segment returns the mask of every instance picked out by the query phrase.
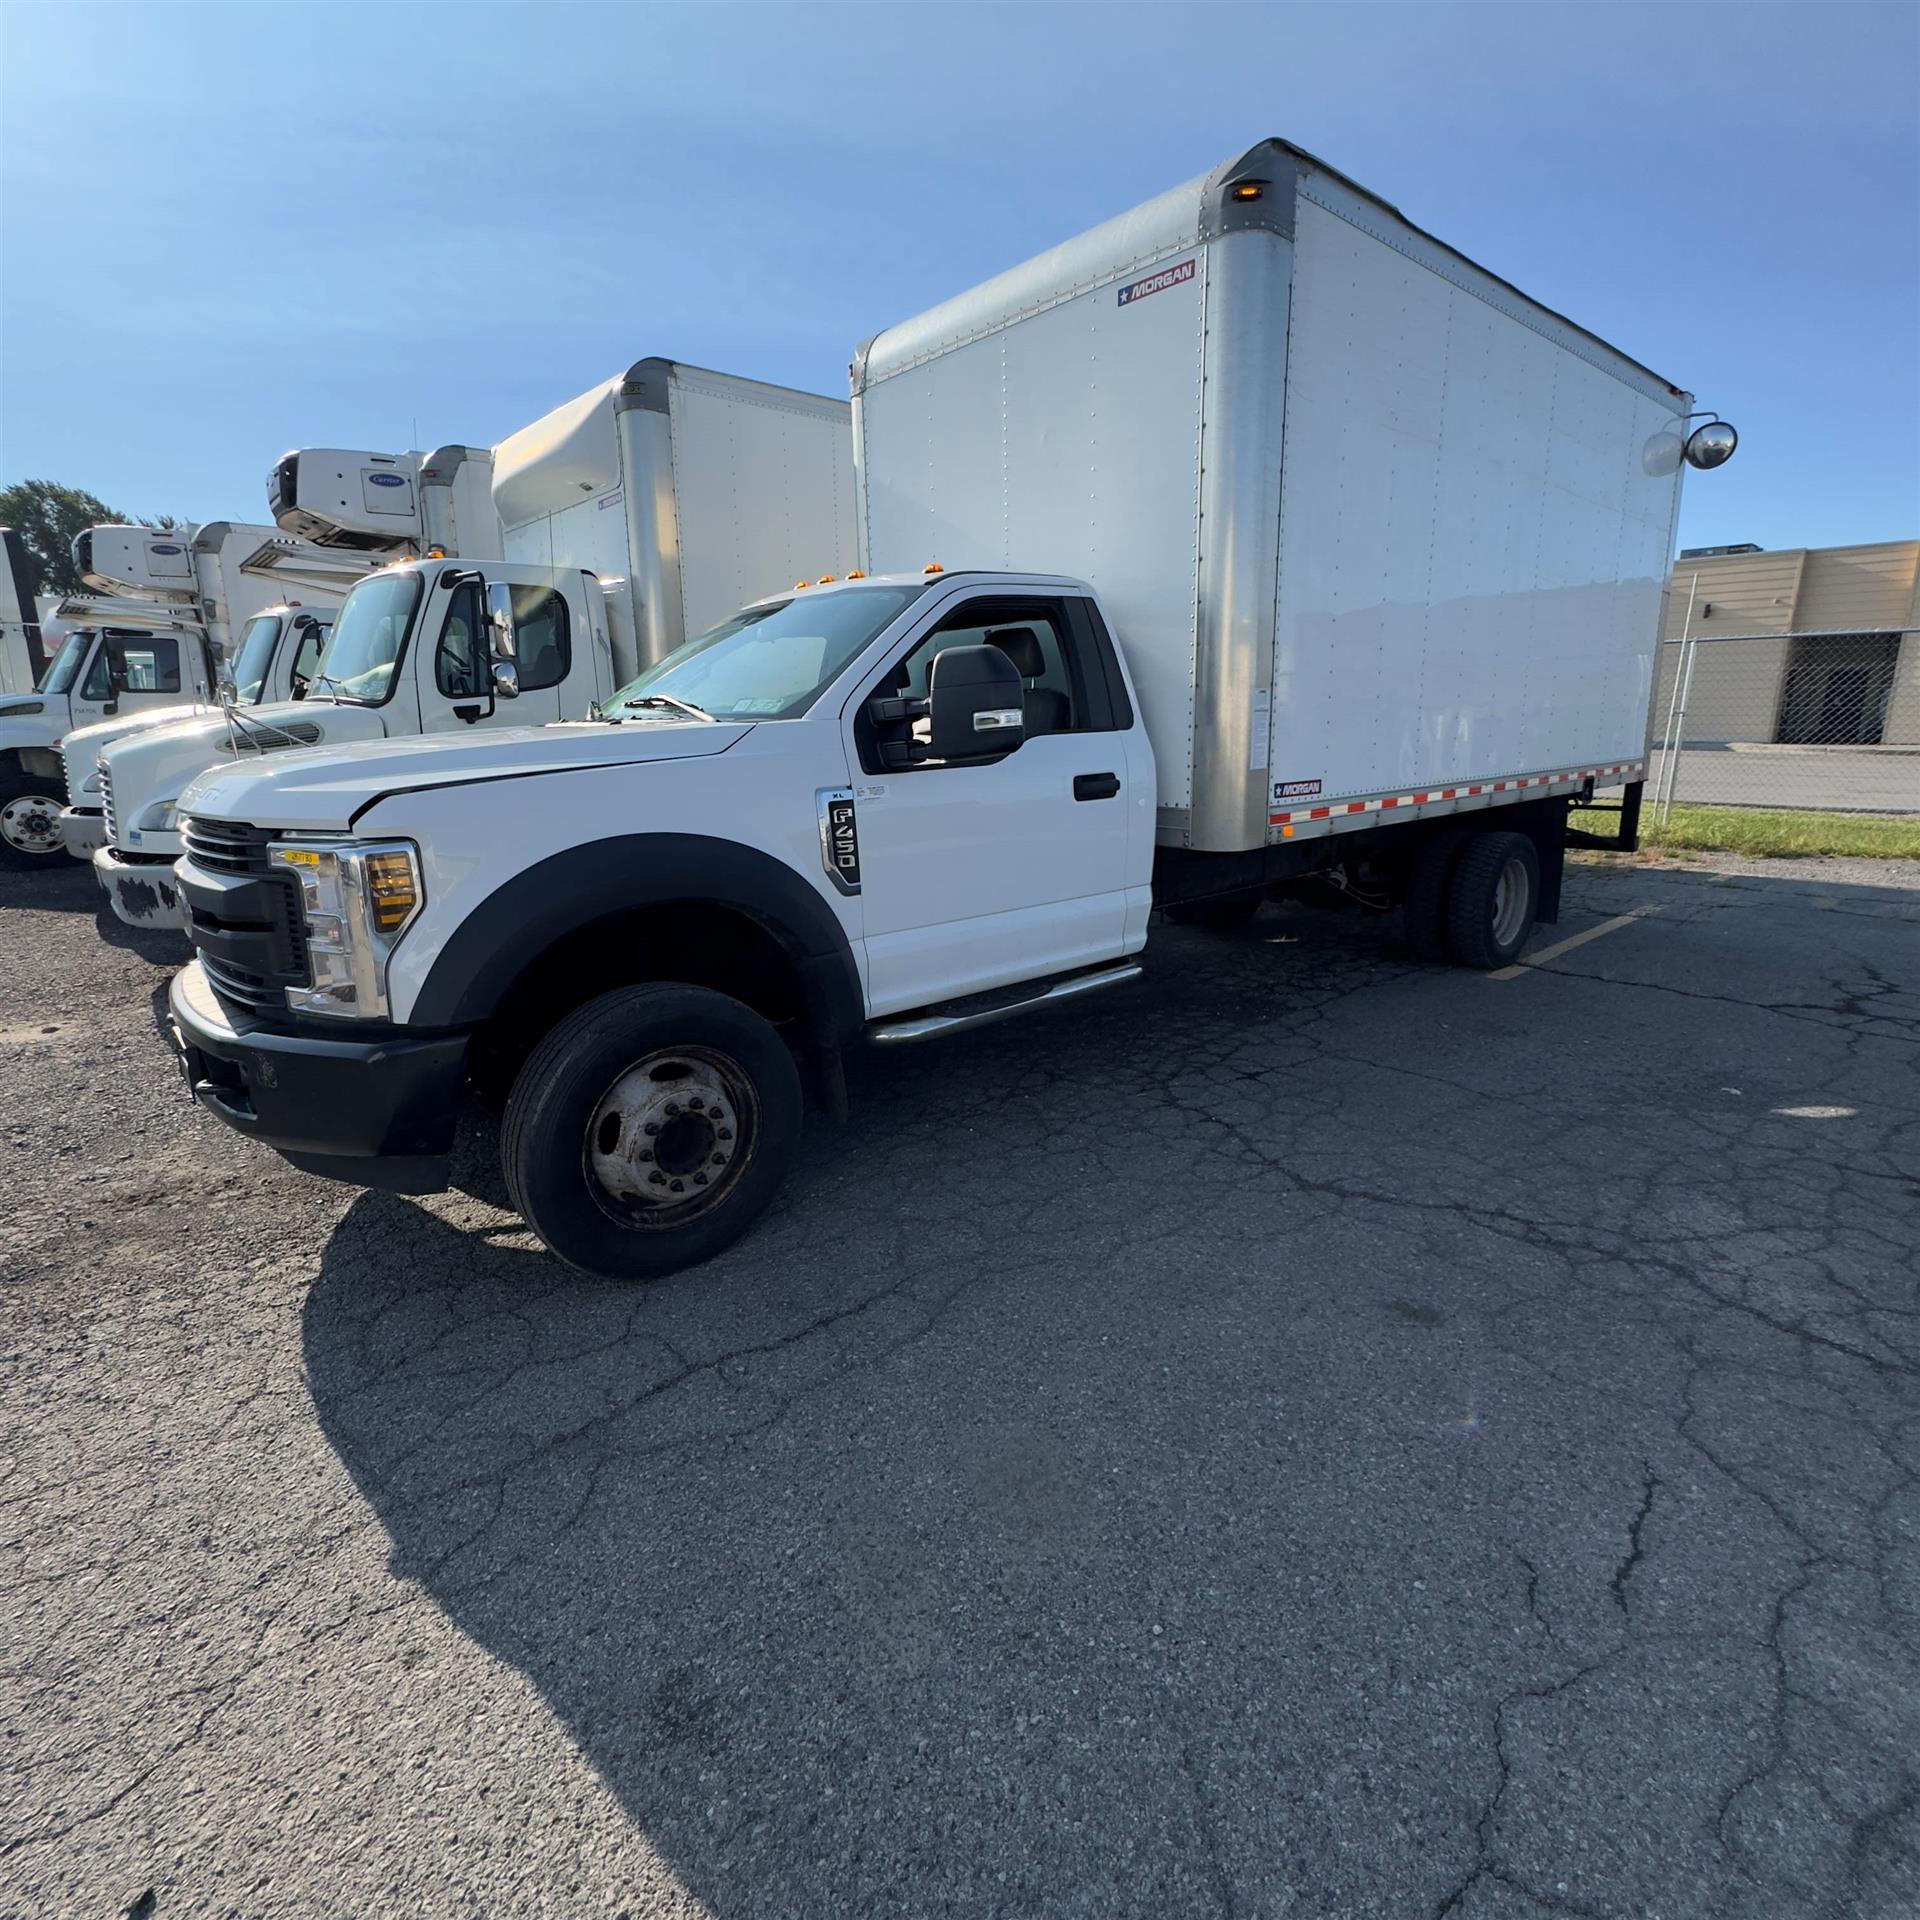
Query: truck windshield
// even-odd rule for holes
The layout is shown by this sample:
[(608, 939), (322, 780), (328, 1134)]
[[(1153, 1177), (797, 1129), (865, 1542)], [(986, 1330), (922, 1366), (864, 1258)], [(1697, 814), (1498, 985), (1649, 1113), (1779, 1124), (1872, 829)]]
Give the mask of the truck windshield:
[(395, 672), (421, 592), (421, 575), (409, 568), (369, 576), (354, 585), (336, 611), (331, 637), (313, 682), (314, 691), (369, 705), (382, 703), (390, 693)]
[(68, 693), (73, 684), (95, 637), (93, 630), (76, 630), (67, 636), (44, 672), (36, 691), (58, 694)]
[(675, 650), (601, 704), (603, 714), (622, 719), (653, 701), (691, 706), (716, 720), (753, 721), (789, 718), (804, 714), (842, 669), (927, 589), (919, 583), (853, 588), (751, 607)]
[(277, 615), (260, 615), (251, 620), (243, 633), (233, 669), (236, 705), (256, 705), (262, 699), (275, 646), (280, 634), (282, 622)]

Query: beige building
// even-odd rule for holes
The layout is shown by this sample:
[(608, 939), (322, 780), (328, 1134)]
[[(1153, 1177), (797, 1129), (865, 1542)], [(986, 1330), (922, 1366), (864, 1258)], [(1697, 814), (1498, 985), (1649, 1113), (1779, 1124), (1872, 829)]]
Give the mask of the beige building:
[(1653, 726), (1656, 738), (1664, 735), (1684, 634), (1698, 640), (1681, 735), (1687, 741), (1875, 746), (1920, 745), (1920, 539), (1849, 547), (1776, 551), (1707, 550), (1683, 554), (1675, 565), (1665, 600)]

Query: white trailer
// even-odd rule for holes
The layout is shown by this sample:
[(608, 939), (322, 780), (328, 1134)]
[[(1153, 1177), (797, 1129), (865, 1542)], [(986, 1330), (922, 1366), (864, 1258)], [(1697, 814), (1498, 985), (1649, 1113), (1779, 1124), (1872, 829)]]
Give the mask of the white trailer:
[(209, 772), (180, 798), (187, 854), (175, 870), (200, 960), (175, 979), (169, 1006), (192, 1086), (220, 1118), (315, 1173), (420, 1192), (441, 1185), (465, 1088), (501, 1096), (504, 1187), (546, 1245), (589, 1273), (639, 1278), (709, 1257), (746, 1226), (774, 1193), (801, 1126), (804, 1070), (824, 1104), (844, 1103), (843, 1047), (918, 1042), (1119, 986), (1137, 974), (1156, 910), (1231, 923), (1272, 895), (1334, 885), (1367, 907), (1399, 908), (1415, 955), (1483, 969), (1508, 964), (1556, 905), (1570, 799), (1622, 784), (1625, 843), (1642, 766), (1652, 648), (1683, 459), (1714, 466), (1733, 445), (1723, 422), (1696, 429), (1686, 393), (1486, 272), (1286, 142), (1264, 141), (1208, 175), (867, 343), (853, 374), (865, 568), (766, 598), (648, 669), (589, 725), (300, 756)]
[(45, 670), (47, 658), (38, 606), (32, 590), (25, 549), (17, 532), (0, 527), (0, 694), (27, 694), (33, 690)]
[(269, 509), (278, 528), (322, 547), (379, 554), (385, 557), (422, 556), (432, 552), (477, 560), (504, 559), (499, 521), (492, 499), (492, 450), (452, 444), (429, 453), (392, 454), (331, 448), (303, 448), (286, 453), (270, 472), (267, 488)]
[(807, 577), (844, 572), (853, 562), (855, 531), (849, 404), (656, 358), (644, 359), (512, 435), (494, 450), (493, 492), (509, 561), (587, 569), (605, 585), (616, 646), (631, 647), (641, 666), (649, 665), (749, 600)]

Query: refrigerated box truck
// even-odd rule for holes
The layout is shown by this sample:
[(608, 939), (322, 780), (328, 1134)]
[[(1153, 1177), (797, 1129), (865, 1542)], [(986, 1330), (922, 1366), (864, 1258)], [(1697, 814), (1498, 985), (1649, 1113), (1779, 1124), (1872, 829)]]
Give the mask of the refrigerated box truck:
[(645, 667), (721, 620), (745, 601), (791, 584), (797, 571), (840, 574), (853, 564), (855, 527), (849, 403), (650, 357), (538, 419), (494, 449), (493, 493), (508, 561), (591, 571), (604, 582), (615, 638)]
[(801, 1126), (803, 1075), (829, 1107), (844, 1101), (843, 1048), (922, 1041), (1118, 986), (1138, 973), (1155, 908), (1227, 918), (1273, 894), (1336, 883), (1367, 905), (1402, 908), (1414, 951), (1478, 968), (1509, 962), (1554, 904), (1570, 799), (1639, 780), (1656, 621), (1684, 458), (1715, 464), (1731, 430), (1693, 428), (1685, 392), (1522, 294), (1285, 142), (1261, 142), (1216, 171), (868, 342), (853, 364), (860, 528), (871, 568), (764, 599), (642, 674), (597, 723), (210, 772), (182, 797), (187, 853), (177, 869), (199, 958), (171, 986), (171, 1018), (192, 1087), (218, 1116), (315, 1173), (420, 1192), (444, 1184), (459, 1101), (470, 1086), (502, 1099), (505, 1189), (547, 1246), (586, 1272), (644, 1277), (706, 1258), (742, 1231), (777, 1189)]
[[(848, 404), (654, 358), (640, 361), (507, 439), (487, 457), (467, 448), (430, 457), (445, 505), (420, 486), (430, 516), (406, 537), (496, 524), (466, 479), (492, 468), (492, 500), (507, 528), (493, 558), (435, 552), (359, 587), (340, 611), (311, 696), (294, 712), (268, 705), (142, 732), (105, 748), (102, 781), (112, 835), (92, 858), (117, 918), (139, 926), (178, 924), (171, 866), (182, 850), (176, 809), (183, 787), (206, 767), (292, 748), (493, 729), (583, 717), (655, 656), (732, 611), (740, 598), (850, 561), (854, 533)], [(400, 490), (375, 486), (368, 457), (301, 453), (269, 480), (277, 511), (310, 538), (338, 511), (346, 546), (369, 558), (367, 498)]]

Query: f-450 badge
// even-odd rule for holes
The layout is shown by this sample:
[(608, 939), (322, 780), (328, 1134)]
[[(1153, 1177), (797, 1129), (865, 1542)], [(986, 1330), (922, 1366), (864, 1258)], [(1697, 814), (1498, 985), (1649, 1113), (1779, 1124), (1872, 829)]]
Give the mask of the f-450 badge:
[(820, 844), (823, 864), (834, 884), (843, 894), (856, 895), (861, 891), (861, 883), (856, 812), (853, 792), (847, 788), (826, 788), (817, 791)]

